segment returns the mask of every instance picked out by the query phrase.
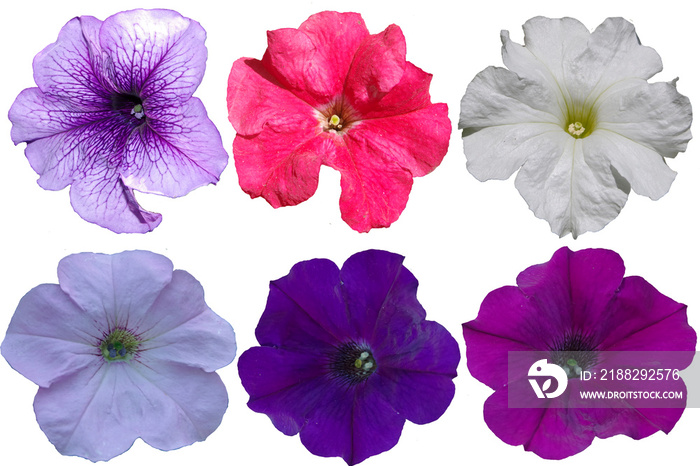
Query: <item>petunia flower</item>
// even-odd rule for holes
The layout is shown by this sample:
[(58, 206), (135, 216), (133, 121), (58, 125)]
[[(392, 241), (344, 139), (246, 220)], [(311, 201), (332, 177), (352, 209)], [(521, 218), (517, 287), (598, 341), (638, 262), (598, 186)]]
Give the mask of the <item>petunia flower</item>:
[(503, 62), (509, 69), (490, 67), (479, 73), (469, 85), (462, 100), (460, 122), (468, 170), (479, 180), (506, 179), (519, 170), (514, 184), (536, 216), (548, 221), (553, 232), (561, 236), (599, 230), (616, 217), (624, 205), (630, 190), (655, 200), (667, 193), (676, 174), (666, 164), (665, 159), (685, 150), (691, 137), (690, 128), (692, 117), (690, 101), (676, 90), (676, 81), (650, 84), (646, 81), (662, 69), (661, 59), (654, 49), (641, 45), (632, 24), (621, 18), (608, 18), (592, 34), (578, 21), (572, 18), (554, 19), (535, 17), (524, 24), (525, 46), (512, 43), (506, 30), (501, 32)]
[(365, 232), (378, 227), (386, 227), (397, 220), (406, 205), (414, 177), (426, 175), (438, 166), (446, 153), (451, 130), (445, 103), (430, 104), (429, 86), (432, 76), (406, 60), (406, 44), (401, 29), (393, 24), (380, 34), (370, 35), (359, 13), (325, 12), (313, 15), (297, 29), (281, 29), (268, 32), (268, 47), (262, 59), (241, 58), (234, 63), (229, 77), (227, 98), (229, 118), (237, 133), (232, 148), (241, 188), (253, 198), (263, 196), (274, 208), (298, 204), (308, 199), (316, 191), (321, 164), (341, 172), (340, 210), (343, 220), (355, 230)]
[[(589, 249), (575, 252), (563, 247), (546, 263), (529, 267), (517, 277), (517, 286), (507, 286), (493, 291), (484, 299), (476, 319), (462, 325), (467, 348), (467, 364), (472, 376), (495, 390), (484, 405), (484, 418), (489, 428), (503, 441), (512, 445), (524, 445), (525, 449), (547, 459), (560, 459), (580, 452), (588, 447), (596, 437), (605, 438), (620, 434), (639, 440), (658, 431), (669, 433), (683, 413), (685, 400), (665, 406), (651, 406), (642, 400), (611, 400), (603, 408), (600, 401), (588, 401), (573, 395), (600, 386), (594, 382), (581, 380), (582, 371), (602, 373), (601, 368), (615, 368), (613, 361), (638, 362), (644, 367), (653, 360), (672, 361), (678, 370), (687, 367), (693, 359), (697, 334), (687, 323), (686, 306), (663, 295), (640, 276), (623, 277), (625, 269), (621, 258), (613, 250)], [(541, 400), (536, 398), (527, 379), (527, 369), (539, 356), (521, 366), (518, 355), (530, 355), (534, 353), (544, 355), (567, 374), (568, 382), (565, 395)], [(530, 408), (511, 402), (522, 400), (521, 386), (526, 386), (532, 402)], [(682, 380), (670, 381), (675, 390), (683, 389)], [(514, 373), (510, 365), (525, 368)]]
[(13, 368), (40, 386), (33, 405), (37, 421), (49, 440), (61, 454), (79, 456), (95, 461), (108, 460), (128, 450), (137, 437), (160, 450), (171, 450), (205, 439), (218, 427), (228, 404), (227, 390), (215, 371), (233, 361), (236, 349), (234, 332), (229, 324), (206, 305), (201, 285), (187, 272), (173, 269), (172, 263), (165, 257), (145, 251), (131, 251), (113, 255), (83, 253), (65, 257), (58, 265), (59, 284), (38, 285), (22, 298), (12, 319), (1, 348), (2, 354)]
[(206, 33), (198, 23), (170, 10), (133, 10), (116, 14), (102, 21), (90, 16), (75, 17), (63, 27), (56, 42), (46, 47), (34, 59), (34, 78), (38, 87), (26, 89), (20, 93), (9, 111), (13, 143), (27, 142), (25, 153), (32, 167), (40, 176), (38, 184), (46, 190), (60, 190), (71, 184), (70, 197), (73, 208), (83, 219), (117, 232), (145, 232), (153, 230), (161, 221), (161, 215), (143, 210), (136, 201), (134, 191), (180, 197), (199, 187), (217, 181), (228, 160), (217, 129), (209, 119), (201, 101), (192, 96), (204, 74), (207, 51), (204, 44)]
[(261, 346), (249, 349), (239, 357), (239, 373), (244, 387), (250, 395), (248, 406), (254, 411), (267, 414), (276, 428), (287, 435), (300, 434), (301, 443), (313, 454), (326, 457), (340, 456), (350, 465), (359, 463), (369, 457), (390, 449), (398, 442), (405, 420), (420, 424), (432, 422), (442, 415), (452, 400), (455, 388), (453, 382), (460, 356), (456, 341), (440, 324), (425, 320), (425, 311), (416, 298), (418, 282), (402, 264), (404, 257), (384, 251), (371, 250), (352, 255), (340, 270), (330, 260), (316, 259), (296, 264), (287, 276), (271, 282), (267, 304), (256, 330), (256, 336)]

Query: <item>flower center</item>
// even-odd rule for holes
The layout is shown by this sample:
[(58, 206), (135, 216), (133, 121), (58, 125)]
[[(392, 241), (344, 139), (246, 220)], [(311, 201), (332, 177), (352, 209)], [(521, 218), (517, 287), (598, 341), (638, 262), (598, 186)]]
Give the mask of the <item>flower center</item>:
[(146, 116), (142, 100), (138, 96), (131, 94), (113, 94), (111, 97), (111, 108), (118, 113), (131, 116), (130, 117), (137, 126)]
[(324, 132), (342, 133), (348, 130), (353, 124), (359, 120), (355, 113), (346, 102), (341, 97), (341, 99), (331, 104), (327, 107), (319, 111), (318, 119)]
[(572, 332), (550, 344), (551, 356), (551, 360), (556, 364), (563, 368), (569, 378), (580, 378), (581, 372), (588, 370), (598, 362), (598, 352), (591, 336), (578, 332)]
[(116, 329), (106, 336), (99, 345), (100, 350), (105, 360), (109, 362), (120, 361), (125, 361), (131, 359), (137, 351), (140, 344), (140, 340), (128, 330), (122, 329)]
[(566, 107), (566, 115), (564, 115), (565, 130), (573, 137), (577, 139), (589, 136), (595, 128), (596, 124), (596, 117), (595, 110), (588, 105), (573, 104), (567, 102)]
[(330, 358), (330, 372), (332, 377), (339, 380), (345, 384), (354, 385), (364, 381), (377, 370), (377, 364), (369, 348), (352, 342), (344, 344), (337, 348)]

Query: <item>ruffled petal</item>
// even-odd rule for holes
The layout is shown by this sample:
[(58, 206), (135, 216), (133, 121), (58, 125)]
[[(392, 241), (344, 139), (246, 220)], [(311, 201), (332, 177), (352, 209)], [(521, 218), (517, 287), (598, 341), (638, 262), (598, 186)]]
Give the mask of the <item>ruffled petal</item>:
[(37, 394), (34, 405), (38, 423), (49, 439), (62, 454), (80, 456), (95, 461), (111, 459), (129, 449), (135, 439), (140, 437), (152, 446), (164, 450), (176, 449), (204, 439), (218, 427), (228, 404), (226, 390), (218, 375), (182, 365), (159, 364), (155, 369), (137, 363), (108, 363), (100, 362), (56, 382), (49, 389), (41, 388)]
[[(679, 152), (685, 151), (688, 142), (691, 138), (692, 109), (689, 99), (676, 91), (675, 82), (649, 84), (643, 81), (637, 82), (633, 85), (616, 86), (602, 96), (596, 112), (598, 120), (598, 132), (605, 129), (646, 148), (650, 155), (641, 155), (643, 162), (636, 163), (635, 168), (652, 166), (646, 171), (656, 173), (659, 163), (650, 160), (654, 152), (664, 157), (673, 157)], [(629, 149), (620, 155), (626, 155), (633, 151)], [(665, 172), (671, 171), (666, 167)], [(637, 190), (633, 183), (633, 189)], [(664, 173), (667, 179), (668, 174)]]
[(563, 127), (565, 122), (560, 119), (561, 109), (556, 99), (556, 93), (549, 87), (527, 78), (520, 77), (513, 72), (502, 68), (488, 67), (474, 77), (462, 99), (459, 128), (465, 130), (464, 137), (480, 129), (500, 125), (510, 125), (524, 123), (547, 123)]
[(369, 34), (360, 15), (356, 13), (341, 13), (325, 11), (314, 15), (301, 24), (299, 29), (281, 29), (268, 32), (268, 48), (262, 60), (264, 65), (284, 87), (312, 106), (327, 104), (332, 98), (341, 94), (349, 69), (359, 45)]
[(662, 70), (661, 58), (653, 48), (642, 46), (632, 24), (621, 18), (607, 18), (590, 36), (586, 44), (586, 49), (577, 57), (572, 57), (572, 61), (564, 60), (563, 67), (565, 73), (563, 82), (575, 102), (595, 101), (603, 92), (618, 82), (634, 78), (647, 80)]
[(125, 147), (124, 158), (119, 168), (123, 183), (130, 188), (143, 192), (162, 194), (171, 197), (183, 196), (198, 187), (217, 182), (228, 161), (228, 155), (223, 147), (218, 130), (208, 117), (206, 110), (200, 100), (194, 97), (176, 106), (170, 105), (154, 108), (147, 99), (143, 104), (151, 109), (147, 123), (130, 133)]
[(71, 19), (61, 30), (56, 42), (48, 46), (35, 57), (33, 64), (35, 81), (43, 92), (63, 101), (74, 111), (89, 110), (109, 102), (109, 87), (100, 65), (103, 61), (102, 53), (96, 40), (102, 21), (90, 16), (83, 16)]
[[(522, 27), (525, 35), (524, 46), (513, 43), (510, 39), (508, 31), (501, 32), (503, 62), (508, 68), (519, 76), (542, 84), (552, 89), (558, 89), (563, 82), (566, 71), (566, 65), (574, 61), (584, 51), (590, 35), (588, 29), (577, 20), (572, 18), (552, 19), (541, 17), (536, 17), (527, 21)], [(563, 96), (557, 96), (560, 104), (564, 104)], [(567, 92), (567, 89), (562, 89), (557, 93)]]
[(334, 262), (324, 259), (314, 259), (296, 264), (287, 275), (270, 283), (270, 291), (265, 310), (256, 329), (256, 336), (260, 344), (264, 345), (304, 351), (315, 351), (316, 348), (344, 343), (354, 334), (340, 289), (341, 285), (340, 273)]
[(145, 342), (138, 348), (142, 359), (149, 367), (164, 361), (184, 364), (211, 372), (227, 365), (233, 360), (236, 352), (236, 344), (234, 332), (230, 324), (212, 311), (204, 301), (204, 290), (198, 281), (187, 272), (180, 270), (172, 272), (172, 279), (162, 290), (147, 312), (129, 314), (129, 325)]
[(431, 104), (429, 90), (430, 83), (432, 79), (432, 75), (425, 72), (410, 62), (406, 62), (401, 80), (386, 94), (378, 102), (374, 102), (366, 108), (359, 107), (354, 110), (361, 111), (363, 120), (369, 119), (389, 117), (412, 112), (426, 107)]
[(630, 186), (636, 193), (657, 200), (667, 193), (677, 173), (670, 169), (663, 158), (658, 153), (633, 139), (611, 132), (597, 129), (595, 133), (586, 139), (583, 146), (584, 156), (588, 164), (598, 170), (615, 170)]
[(85, 253), (70, 255), (61, 260), (58, 266), (58, 275), (61, 288), (77, 304), (103, 326), (110, 323), (114, 327), (140, 321), (162, 291), (171, 282), (173, 275), (173, 266), (170, 260), (163, 256), (146, 251), (126, 251), (120, 254), (112, 255)]
[(447, 110), (445, 104), (435, 104), (420, 110), (395, 117), (361, 121), (343, 134), (334, 136), (345, 148), (341, 147), (327, 159), (326, 164), (341, 172), (341, 194), (340, 205), (342, 218), (355, 230), (365, 232), (377, 227), (387, 227), (397, 219), (405, 207), (411, 189), (414, 176), (420, 176), (433, 170), (442, 160), (447, 150), (450, 128), (446, 114)]
[(371, 35), (363, 40), (356, 53), (346, 79), (344, 93), (352, 107), (362, 114), (371, 109), (380, 101), (402, 80), (406, 66), (406, 43), (401, 29), (395, 25), (391, 25), (379, 34)]
[(324, 457), (341, 456), (349, 466), (359, 463), (370, 457), (388, 450), (397, 444), (405, 421), (404, 417), (400, 414), (385, 400), (375, 379), (371, 378), (361, 387), (348, 389), (345, 387), (337, 386), (325, 391), (315, 410), (309, 413), (309, 421), (300, 434), (300, 439), (311, 453)]
[(280, 130), (284, 128), (291, 131), (299, 127), (305, 127), (314, 123), (309, 119), (315, 115), (312, 107), (283, 87), (277, 80), (263, 65), (259, 60), (242, 58), (234, 62), (228, 80), (227, 101), (229, 120), (239, 135), (251, 136), (260, 133), (267, 124)]
[(317, 120), (309, 114), (304, 126), (295, 128), (279, 128), (271, 126), (265, 126), (262, 132), (250, 137), (237, 135), (233, 144), (233, 154), (241, 188), (253, 198), (262, 196), (274, 208), (299, 204), (312, 196), (317, 187), (321, 163), (336, 149), (332, 140), (327, 137), (318, 137), (321, 131)]
[(101, 356), (98, 346), (103, 333), (96, 321), (99, 317), (97, 313), (83, 310), (57, 285), (44, 284), (32, 289), (22, 298), (12, 318), (2, 345), (2, 354), (13, 368), (41, 387), (47, 387), (62, 377), (76, 372), (95, 362)]
[(134, 93), (157, 102), (171, 105), (175, 102), (183, 102), (190, 98), (200, 83), (204, 74), (207, 52), (204, 43), (206, 34), (203, 28), (195, 21), (182, 17), (179, 13), (169, 10), (133, 10), (113, 15), (105, 20), (100, 31), (100, 43), (103, 49), (111, 58), (113, 69), (111, 80), (118, 91), (125, 93)]
[(367, 120), (348, 131), (348, 147), (356, 158), (378, 156), (391, 161), (410, 171), (413, 177), (423, 176), (433, 171), (442, 161), (447, 151), (451, 127), (446, 104), (437, 103), (409, 113), (383, 118)]
[(160, 214), (150, 212), (142, 209), (136, 200), (132, 189), (126, 185), (121, 177), (116, 174), (116, 170), (106, 165), (92, 167), (84, 176), (74, 181), (70, 190), (70, 198), (73, 209), (86, 221), (105, 227), (116, 233), (143, 233), (151, 231), (159, 225), (162, 219)]
[(567, 133), (563, 131), (559, 134), (553, 133), (550, 153), (541, 153), (539, 158), (531, 158), (526, 161), (517, 175), (515, 183), (516, 187), (537, 217), (548, 221), (553, 232), (561, 236), (571, 232), (574, 238), (587, 231), (598, 231), (617, 216), (626, 202), (629, 191), (629, 184), (615, 172), (591, 164), (596, 161), (585, 157), (587, 139), (574, 139)]

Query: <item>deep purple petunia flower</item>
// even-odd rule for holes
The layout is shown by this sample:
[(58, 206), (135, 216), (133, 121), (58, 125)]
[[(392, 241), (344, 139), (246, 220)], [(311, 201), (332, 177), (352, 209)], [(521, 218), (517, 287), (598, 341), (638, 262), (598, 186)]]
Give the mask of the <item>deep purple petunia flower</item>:
[(287, 276), (271, 282), (267, 305), (256, 330), (256, 337), (262, 346), (249, 349), (239, 358), (239, 372), (244, 387), (250, 395), (248, 406), (254, 411), (267, 414), (277, 429), (287, 435), (300, 434), (301, 441), (312, 454), (326, 457), (341, 456), (350, 466), (389, 449), (397, 444), (405, 419), (420, 424), (432, 422), (442, 415), (452, 400), (455, 388), (453, 382), (460, 356), (457, 344), (445, 328), (435, 322), (425, 320), (426, 313), (416, 298), (418, 281), (402, 264), (404, 257), (384, 251), (372, 250), (352, 255), (339, 271), (333, 261), (316, 259), (296, 264)]
[(108, 460), (128, 450), (137, 437), (160, 450), (171, 450), (203, 440), (218, 427), (228, 404), (227, 389), (214, 371), (232, 362), (236, 351), (235, 337), (231, 326), (206, 306), (202, 286), (187, 272), (173, 269), (172, 263), (165, 257), (145, 251), (130, 251), (112, 255), (85, 253), (67, 256), (58, 265), (59, 285), (45, 284), (32, 289), (20, 301), (1, 347), (3, 355), (12, 367), (40, 386), (34, 402), (36, 417), (41, 428), (60, 453), (84, 457), (93, 461)]
[(202, 80), (207, 54), (204, 44), (206, 33), (198, 23), (170, 10), (134, 10), (115, 14), (103, 22), (91, 16), (75, 17), (63, 27), (56, 42), (46, 47), (34, 59), (34, 79), (38, 86), (21, 91), (8, 113), (13, 125), (11, 135), (14, 143), (27, 142), (25, 153), (32, 167), (40, 176), (38, 184), (46, 190), (60, 190), (71, 184), (70, 197), (73, 208), (83, 219), (117, 232), (145, 232), (153, 230), (161, 221), (161, 215), (143, 210), (135, 200), (134, 190), (174, 197), (183, 196), (198, 187), (217, 181), (228, 160), (217, 129), (209, 119), (201, 100), (191, 96)]
[[(547, 459), (561, 459), (580, 452), (588, 447), (596, 437), (605, 438), (620, 434), (639, 440), (658, 431), (669, 433), (683, 413), (685, 402), (651, 406), (642, 399), (586, 400), (574, 394), (602, 386), (602, 380), (581, 379), (583, 370), (603, 380), (603, 371), (614, 368), (622, 361), (630, 363), (639, 355), (638, 363), (646, 370), (647, 363), (672, 360), (681, 370), (691, 363), (696, 343), (696, 333), (687, 323), (686, 306), (663, 295), (641, 277), (623, 277), (625, 269), (622, 259), (612, 250), (590, 249), (574, 252), (562, 247), (549, 262), (528, 268), (517, 277), (517, 286), (507, 286), (493, 291), (484, 299), (477, 318), (463, 325), (469, 369), (474, 377), (495, 390), (484, 405), (484, 418), (489, 428), (503, 441), (512, 445), (524, 445), (525, 449)], [(563, 369), (569, 381), (562, 396), (538, 400), (531, 390), (526, 369), (513, 373), (510, 363), (517, 360), (514, 356), (529, 354), (515, 352), (538, 352)], [(526, 389), (532, 400), (532, 409), (508, 405), (522, 395)], [(655, 387), (644, 381), (621, 381), (616, 386), (638, 389)], [(682, 381), (669, 378), (664, 384), (678, 390), (685, 389)]]

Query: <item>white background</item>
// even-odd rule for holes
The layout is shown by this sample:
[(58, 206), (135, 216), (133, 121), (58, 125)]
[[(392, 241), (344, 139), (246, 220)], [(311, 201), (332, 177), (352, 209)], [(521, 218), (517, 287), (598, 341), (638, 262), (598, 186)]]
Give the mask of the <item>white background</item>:
[[(460, 344), (461, 354), (454, 401), (440, 420), (422, 427), (407, 423), (397, 447), (365, 461), (366, 466), (395, 464), (418, 465), (545, 464), (538, 456), (503, 443), (485, 426), (482, 414), (483, 402), (493, 391), (469, 376), (460, 324), (475, 318), (484, 295), (497, 287), (514, 284), (516, 275), (527, 266), (546, 261), (562, 245), (576, 250), (595, 246), (612, 249), (624, 257), (628, 275), (641, 275), (670, 297), (687, 304), (690, 324), (700, 330), (700, 289), (698, 285), (700, 172), (697, 141), (690, 141), (688, 152), (668, 162), (678, 175), (669, 193), (656, 203), (633, 194), (619, 217), (601, 231), (562, 239), (551, 233), (547, 222), (535, 218), (510, 181), (480, 183), (467, 172), (457, 125), (460, 99), (474, 75), (489, 65), (501, 66), (499, 31), (507, 28), (515, 41), (522, 43), (521, 25), (532, 16), (574, 16), (592, 29), (609, 16), (621, 16), (633, 22), (643, 44), (654, 47), (663, 59), (664, 71), (651, 81), (679, 78), (678, 89), (700, 109), (700, 66), (697, 59), (697, 15), (687, 9), (690, 2), (588, 1), (369, 1), (335, 2), (299, 0), (230, 1), (71, 1), (34, 2), (24, 0), (2, 6), (2, 85), (0, 89), (0, 113), (6, 112), (21, 89), (34, 86), (31, 64), (35, 54), (55, 40), (61, 27), (74, 16), (92, 15), (102, 19), (123, 9), (166, 7), (199, 21), (207, 31), (209, 56), (204, 80), (195, 95), (202, 99), (229, 152), (235, 134), (226, 117), (226, 81), (232, 62), (243, 56), (261, 58), (266, 46), (266, 30), (299, 26), (309, 15), (327, 9), (360, 12), (372, 34), (395, 22), (407, 37), (408, 60), (434, 75), (431, 92), (433, 102), (447, 102), (454, 129), (445, 161), (430, 175), (416, 180), (406, 210), (392, 227), (359, 235), (339, 218), (339, 174), (324, 166), (317, 193), (302, 205), (274, 210), (262, 199), (251, 200), (239, 187), (232, 159), (217, 186), (203, 187), (178, 200), (137, 194), (142, 207), (163, 214), (163, 223), (153, 232), (143, 235), (118, 235), (82, 220), (70, 208), (68, 190), (53, 192), (41, 190), (20, 146), (11, 144), (9, 120), (0, 119), (0, 198), (2, 213), (0, 253), (0, 337), (21, 297), (39, 283), (57, 283), (56, 265), (65, 255), (85, 251), (112, 253), (130, 249), (146, 249), (168, 256), (178, 268), (191, 272), (204, 286), (208, 305), (232, 324), (237, 334), (239, 353), (256, 344), (254, 330), (266, 301), (269, 281), (285, 275), (296, 262), (317, 257), (329, 258), (340, 264), (353, 253), (374, 247), (404, 254), (405, 264), (420, 281), (418, 296), (430, 319), (444, 324)], [(220, 428), (205, 441), (173, 452), (160, 452), (137, 440), (131, 450), (111, 461), (111, 465), (183, 464), (344, 465), (340, 458), (325, 459), (309, 454), (297, 439), (278, 433), (266, 416), (249, 411), (237, 371), (236, 362), (219, 371), (229, 391), (229, 406)], [(0, 360), (0, 464), (85, 465), (88, 461), (59, 455), (35, 423), (32, 404), (36, 386)], [(638, 442), (622, 436), (594, 442), (587, 450), (561, 463), (568, 465), (610, 464), (614, 459), (637, 465), (696, 464), (700, 409), (688, 409), (669, 436), (659, 433)], [(62, 358), (49, 347), (45, 349), (46, 358)]]

